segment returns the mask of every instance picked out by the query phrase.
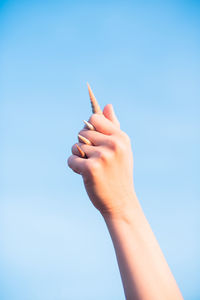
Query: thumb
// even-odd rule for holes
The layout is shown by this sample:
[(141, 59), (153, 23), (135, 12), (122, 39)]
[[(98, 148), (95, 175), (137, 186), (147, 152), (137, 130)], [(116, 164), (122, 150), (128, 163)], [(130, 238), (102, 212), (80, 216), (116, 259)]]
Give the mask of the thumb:
[(112, 104), (108, 104), (104, 107), (103, 114), (104, 116), (112, 122), (119, 128), (120, 128), (120, 125), (119, 121), (116, 116), (113, 108)]

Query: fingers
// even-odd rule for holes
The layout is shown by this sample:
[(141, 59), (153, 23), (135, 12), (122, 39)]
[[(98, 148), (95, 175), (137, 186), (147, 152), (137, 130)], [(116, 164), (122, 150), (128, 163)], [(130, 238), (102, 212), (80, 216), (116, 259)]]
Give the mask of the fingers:
[(71, 155), (68, 159), (68, 166), (75, 172), (79, 174), (83, 174), (83, 173), (85, 169), (85, 162), (88, 161), (84, 159), (79, 157), (80, 156), (75, 155)]
[[(108, 136), (96, 131), (86, 130), (84, 129), (79, 132), (78, 137), (79, 141), (89, 145), (89, 141), (93, 146), (98, 146), (102, 145), (107, 144), (107, 142), (109, 138)], [(88, 142), (84, 142), (87, 141), (88, 139)], [(81, 139), (80, 137), (81, 135)]]
[(80, 151), (78, 150), (76, 145), (78, 145), (79, 148), (86, 154), (87, 158), (89, 158), (93, 155), (94, 151), (94, 148), (96, 147), (91, 146), (81, 143), (77, 143), (73, 145), (71, 151), (72, 149), (72, 154), (76, 155), (80, 157), (84, 157), (80, 154)]
[(97, 131), (106, 135), (110, 135), (114, 133), (118, 130), (118, 127), (112, 121), (107, 118), (102, 114), (94, 114), (90, 117), (89, 122), (95, 127), (96, 131)]
[(72, 153), (77, 156), (82, 157), (82, 156), (76, 146), (77, 144), (78, 146), (86, 154), (87, 158), (88, 158), (92, 159), (90, 160), (87, 159), (88, 162), (94, 162), (93, 158), (106, 162), (104, 161), (110, 161), (110, 159), (112, 156), (112, 154), (111, 149), (107, 148), (103, 146), (91, 146), (85, 145), (81, 143), (77, 143), (72, 146)]
[(117, 126), (119, 129), (120, 127), (120, 123), (115, 114), (112, 104), (107, 104), (104, 108), (103, 112), (104, 116)]

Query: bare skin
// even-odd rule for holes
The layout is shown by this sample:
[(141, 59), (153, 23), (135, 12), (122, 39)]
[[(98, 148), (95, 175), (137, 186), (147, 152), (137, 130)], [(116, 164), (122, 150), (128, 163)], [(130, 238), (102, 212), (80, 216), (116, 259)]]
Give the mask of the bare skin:
[(68, 159), (68, 166), (75, 172), (82, 175), (86, 190), (90, 199), (94, 206), (98, 209), (106, 223), (108, 229), (113, 242), (121, 276), (125, 294), (127, 300), (179, 300), (183, 299), (179, 289), (153, 233), (143, 212), (135, 192), (133, 180), (133, 158), (130, 139), (120, 128), (119, 122), (113, 110), (112, 105), (108, 104), (104, 109), (103, 114), (93, 114), (89, 121), (94, 126), (96, 131), (84, 129), (78, 133), (91, 141), (93, 145), (88, 145), (81, 143), (77, 143), (86, 154), (88, 159), (80, 157), (80, 153), (74, 144), (72, 148), (72, 154)]

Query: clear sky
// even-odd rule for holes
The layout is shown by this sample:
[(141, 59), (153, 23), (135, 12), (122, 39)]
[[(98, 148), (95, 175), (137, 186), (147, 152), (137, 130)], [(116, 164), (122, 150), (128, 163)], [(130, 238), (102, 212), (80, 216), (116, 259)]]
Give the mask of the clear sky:
[(83, 126), (83, 119), (88, 119), (91, 112), (86, 82), (89, 82), (101, 106), (112, 103), (121, 122), (121, 128), (131, 136), (135, 165), (135, 183), (137, 195), (181, 290), (186, 300), (200, 300), (199, 254), (200, 250), (199, 154), (200, 146), (199, 134), (200, 128), (199, 116), (200, 108), (200, 1), (192, 1), (33, 1), (0, 1), (0, 183), (0, 299), (5, 300), (96, 300), (125, 299), (112, 243), (102, 218), (90, 202), (84, 189), (81, 178), (67, 167), (67, 159), (71, 152), (71, 147), (77, 140), (77, 133)]

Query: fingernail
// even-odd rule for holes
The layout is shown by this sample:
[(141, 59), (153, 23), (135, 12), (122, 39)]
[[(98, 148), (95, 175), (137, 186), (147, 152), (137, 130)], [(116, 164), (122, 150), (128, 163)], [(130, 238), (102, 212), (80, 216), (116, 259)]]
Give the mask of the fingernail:
[(88, 129), (91, 130), (95, 131), (93, 130), (95, 130), (94, 126), (90, 123), (84, 120), (83, 121)]
[(86, 138), (79, 134), (78, 133), (78, 138), (84, 143), (88, 145), (92, 145), (92, 143)]

